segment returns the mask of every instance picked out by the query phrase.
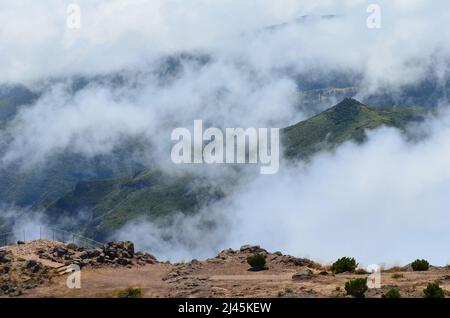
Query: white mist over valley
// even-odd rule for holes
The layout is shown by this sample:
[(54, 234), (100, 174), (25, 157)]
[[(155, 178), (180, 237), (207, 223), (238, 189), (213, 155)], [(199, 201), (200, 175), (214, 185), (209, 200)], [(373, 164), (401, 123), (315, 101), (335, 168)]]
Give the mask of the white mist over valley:
[[(13, 230), (19, 238), (25, 228), (31, 236), (37, 236), (39, 226), (61, 227), (103, 240), (128, 240), (161, 259), (173, 261), (208, 258), (227, 248), (250, 244), (327, 263), (343, 256), (353, 256), (362, 264), (406, 264), (417, 258), (425, 258), (435, 265), (447, 265), (450, 261), (447, 251), (450, 240), (450, 114), (448, 95), (450, 91), (450, 29), (446, 26), (450, 17), (449, 1), (400, 0), (380, 1), (382, 28), (373, 30), (366, 26), (368, 1), (358, 0), (332, 1), (272, 0), (255, 1), (153, 0), (77, 1), (81, 9), (81, 29), (68, 29), (66, 23), (68, 2), (52, 0), (41, 2), (4, 0), (0, 6), (0, 153), (0, 233)], [(328, 148), (318, 148), (305, 158), (291, 158), (280, 152), (280, 168), (276, 175), (260, 175), (257, 167), (229, 165), (176, 165), (170, 160), (171, 132), (178, 127), (192, 128), (194, 120), (202, 120), (205, 127), (261, 127), (282, 129), (308, 120), (345, 99), (352, 98), (376, 110), (420, 109), (426, 119), (388, 126), (385, 118), (382, 125), (365, 130), (364, 141), (347, 138)], [(99, 183), (100, 203), (90, 191)], [(139, 195), (143, 196), (134, 207), (127, 202)], [(109, 208), (112, 202), (119, 207), (112, 217)], [(142, 190), (152, 189), (152, 201)], [(317, 144), (332, 143), (326, 138)]]

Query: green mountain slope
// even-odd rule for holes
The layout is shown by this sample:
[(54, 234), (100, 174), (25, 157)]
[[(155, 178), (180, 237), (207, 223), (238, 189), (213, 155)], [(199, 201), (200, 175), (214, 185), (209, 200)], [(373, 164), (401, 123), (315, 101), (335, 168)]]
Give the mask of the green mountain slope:
[(31, 91), (24, 86), (20, 85), (0, 85), (0, 124), (14, 116), (20, 108), (21, 106), (33, 103), (38, 97), (38, 94)]
[(39, 204), (43, 201), (53, 200), (60, 197), (73, 189), (78, 182), (88, 180), (94, 180), (110, 178), (116, 178), (130, 175), (137, 171), (144, 169), (143, 165), (129, 158), (144, 156), (141, 144), (133, 140), (129, 140), (120, 148), (115, 149), (110, 154), (98, 155), (91, 158), (87, 158), (79, 154), (68, 152), (61, 154), (51, 156), (46, 160), (45, 165), (34, 166), (30, 169), (25, 168), (21, 169), (21, 162), (14, 163), (0, 167), (0, 198), (0, 202), (12, 204), (24, 207)]
[[(209, 184), (207, 179), (187, 174), (169, 175), (157, 169), (143, 171), (135, 175), (121, 178), (78, 183), (74, 190), (47, 206), (46, 213), (55, 222), (78, 215), (80, 211), (88, 213), (89, 219), (75, 225), (83, 224), (90, 234), (99, 238), (120, 227), (132, 219), (143, 216), (153, 220), (170, 215), (176, 212), (189, 213), (194, 213), (207, 204), (225, 196), (225, 191)], [(372, 109), (352, 99), (346, 99), (337, 105), (309, 119), (282, 130), (282, 141), (288, 158), (295, 159), (306, 159), (317, 151), (330, 150), (342, 143), (352, 139), (362, 143), (365, 138), (365, 130), (372, 129), (385, 125), (398, 128), (404, 130), (407, 124), (412, 121), (419, 121), (424, 119), (425, 111), (420, 109), (403, 108), (386, 110)]]
[(195, 177), (189, 174), (169, 175), (157, 169), (143, 171), (128, 177), (79, 183), (72, 192), (49, 204), (46, 210), (46, 214), (54, 222), (72, 218), (80, 212), (89, 212), (89, 220), (83, 220), (86, 230), (96, 237), (101, 237), (110, 231), (118, 228), (128, 221), (137, 217), (143, 216), (154, 220), (168, 215), (175, 212), (194, 213), (213, 200), (217, 200), (223, 197), (223, 193), (215, 187), (207, 183), (206, 179)]
[(397, 128), (404, 130), (407, 124), (413, 121), (423, 121), (426, 113), (425, 109), (408, 107), (387, 109), (372, 109), (351, 98), (346, 98), (342, 102), (311, 118), (286, 128), (282, 130), (282, 142), (286, 157), (292, 159), (298, 158), (302, 159), (306, 159), (317, 151), (330, 150), (342, 143), (349, 140), (354, 140), (358, 142), (363, 142), (366, 137), (365, 131), (377, 128), (383, 125)]

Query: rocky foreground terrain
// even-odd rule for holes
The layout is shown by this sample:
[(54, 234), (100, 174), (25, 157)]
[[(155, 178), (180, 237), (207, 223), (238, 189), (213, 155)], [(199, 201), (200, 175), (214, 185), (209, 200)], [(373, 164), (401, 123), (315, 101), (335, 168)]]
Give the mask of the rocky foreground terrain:
[[(216, 257), (200, 261), (195, 260), (185, 263), (160, 262), (152, 255), (135, 251), (132, 242), (112, 242), (97, 248), (83, 248), (70, 244), (45, 240), (36, 241), (24, 242), (0, 248), (0, 297), (125, 297), (129, 296), (150, 297), (348, 297), (344, 287), (346, 282), (352, 279), (369, 277), (363, 270), (334, 274), (330, 268), (307, 259), (298, 258), (277, 252), (271, 253), (257, 246), (243, 246), (238, 250), (223, 250)], [(438, 283), (444, 290), (447, 297), (450, 289), (450, 267), (435, 267), (431, 266), (429, 270), (420, 272), (412, 271), (411, 266), (388, 268), (381, 272), (381, 288), (370, 289), (365, 293), (366, 297), (380, 297), (389, 290), (394, 289), (398, 290), (402, 297), (423, 297), (423, 289), (430, 283)], [(251, 271), (247, 261), (247, 257), (256, 253), (266, 256), (266, 265), (263, 271)], [(81, 268), (81, 288), (68, 288), (66, 282), (71, 274), (69, 268), (74, 264)]]

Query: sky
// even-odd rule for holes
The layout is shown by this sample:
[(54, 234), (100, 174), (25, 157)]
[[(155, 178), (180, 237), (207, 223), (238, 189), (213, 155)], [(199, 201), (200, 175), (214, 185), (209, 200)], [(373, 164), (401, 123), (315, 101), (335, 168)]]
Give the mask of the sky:
[[(21, 83), (44, 92), (36, 102), (20, 110), (0, 136), (2, 148), (0, 164), (4, 167), (21, 161), (24, 169), (34, 169), (54, 156), (69, 151), (90, 157), (111, 152), (129, 137), (146, 138), (153, 161), (167, 164), (171, 130), (175, 127), (190, 127), (196, 118), (218, 127), (284, 127), (306, 118), (298, 92), (297, 75), (330, 74), (334, 72), (358, 73), (358, 98), (379, 90), (394, 92), (409, 84), (419, 83), (431, 73), (444, 83), (449, 72), (450, 5), (447, 1), (401, 0), (379, 1), (350, 0), (338, 1), (263, 0), (259, 1), (225, 0), (152, 0), (66, 1), (0, 0), (0, 84)], [(274, 177), (254, 177), (230, 198), (211, 208), (211, 215), (205, 212), (189, 219), (179, 218), (166, 228), (143, 222), (131, 223), (116, 236), (121, 237), (133, 227), (137, 243), (167, 258), (206, 256), (219, 249), (250, 243), (326, 261), (347, 254), (355, 255), (364, 262), (405, 262), (418, 257), (427, 257), (434, 262), (444, 264), (450, 260), (443, 252), (450, 238), (447, 231), (450, 217), (445, 210), (450, 177), (447, 166), (450, 132), (445, 100), (438, 103), (443, 113), (419, 128), (428, 131), (428, 138), (418, 144), (407, 142), (395, 131), (383, 129), (373, 132), (369, 142), (362, 146), (346, 144), (335, 154), (320, 154), (309, 164), (286, 168)], [(93, 77), (121, 73), (128, 84), (118, 87), (109, 82), (94, 82), (75, 93), (69, 89), (74, 76)], [(182, 55), (209, 57), (205, 63), (188, 57), (182, 60), (182, 70), (162, 80), (158, 75), (164, 58)], [(381, 5), (381, 29), (367, 28), (368, 4)], [(80, 28), (67, 28), (68, 6), (73, 3), (80, 5)], [(202, 224), (212, 215), (223, 224), (206, 235)], [(160, 241), (168, 232), (179, 238), (171, 242)]]

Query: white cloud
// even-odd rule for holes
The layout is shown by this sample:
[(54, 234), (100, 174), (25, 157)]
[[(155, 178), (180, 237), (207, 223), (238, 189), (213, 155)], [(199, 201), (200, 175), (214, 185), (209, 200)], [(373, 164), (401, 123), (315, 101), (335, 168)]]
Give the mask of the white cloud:
[[(222, 249), (230, 247), (236, 248), (245, 243), (258, 244), (272, 251), (278, 250), (298, 256), (309, 257), (322, 262), (330, 262), (342, 256), (353, 256), (363, 265), (376, 264), (403, 265), (418, 258), (424, 258), (436, 265), (444, 265), (450, 262), (450, 256), (446, 252), (450, 236), (449, 232), (450, 220), (448, 215), (450, 180), (450, 117), (444, 114), (442, 120), (431, 120), (420, 128), (430, 135), (419, 143), (406, 142), (397, 130), (384, 128), (371, 132), (367, 143), (363, 145), (348, 143), (339, 148), (335, 154), (325, 153), (317, 155), (310, 164), (281, 168), (279, 174), (272, 176), (257, 176), (249, 182), (243, 182), (235, 193), (225, 201), (206, 209), (203, 213), (192, 218), (176, 219), (175, 226), (159, 227), (142, 222), (125, 227), (121, 234), (133, 232), (139, 234), (133, 237), (139, 246), (148, 250), (163, 258), (175, 260), (210, 256)], [(208, 229), (201, 225), (207, 220), (215, 222), (216, 226)], [(160, 244), (146, 244), (148, 236)]]
[[(450, 13), (447, 1), (378, 1), (382, 8), (383, 29), (370, 31), (366, 26), (368, 1), (315, 1), (269, 0), (259, 1), (151, 0), (77, 1), (82, 11), (82, 29), (71, 30), (66, 27), (67, 5), (72, 2), (51, 0), (45, 2), (4, 0), (0, 9), (0, 42), (2, 46), (0, 64), (2, 71), (0, 81), (29, 81), (51, 76), (63, 76), (76, 73), (95, 74), (115, 71), (164, 54), (182, 51), (201, 50), (224, 56), (234, 55), (248, 58), (261, 69), (294, 65), (297, 69), (312, 63), (331, 65), (367, 71), (366, 75), (372, 80), (390, 80), (394, 82), (411, 78), (411, 70), (405, 70), (404, 64), (411, 59), (419, 58), (425, 61), (437, 48), (443, 48), (448, 54), (449, 48), (446, 40), (449, 36), (446, 26)], [(268, 26), (293, 21), (297, 18), (306, 15), (314, 17), (335, 13), (339, 18), (306, 23), (294, 23), (290, 26), (257, 36), (258, 32)]]
[[(304, 115), (296, 111), (296, 83), (291, 74), (321, 71), (325, 74), (336, 70), (355, 71), (363, 74), (362, 94), (381, 88), (395, 89), (404, 84), (415, 83), (437, 62), (440, 79), (448, 78), (450, 6), (447, 1), (400, 0), (378, 1), (382, 7), (382, 30), (371, 30), (366, 27), (368, 1), (291, 1), (267, 0), (261, 1), (151, 0), (106, 1), (78, 0), (82, 10), (82, 27), (79, 31), (66, 29), (66, 7), (70, 2), (50, 0), (44, 2), (3, 0), (0, 9), (0, 82), (38, 83), (44, 79), (75, 75), (95, 75), (128, 70), (137, 84), (118, 89), (112, 85), (91, 85), (72, 96), (61, 83), (50, 88), (39, 101), (21, 111), (1, 136), (3, 163), (25, 161), (30, 163), (45, 162), (49, 155), (69, 150), (89, 156), (110, 151), (127, 137), (148, 137), (158, 153), (169, 155), (171, 127), (191, 125), (196, 118), (221, 127), (282, 127), (302, 119)], [(365, 146), (345, 145), (335, 155), (325, 154), (317, 157), (309, 167), (299, 167), (272, 177), (257, 177), (246, 191), (232, 198), (230, 211), (220, 207), (217, 211), (228, 211), (236, 223), (218, 244), (236, 246), (246, 242), (259, 243), (266, 247), (326, 260), (349, 254), (365, 262), (405, 262), (418, 257), (425, 257), (436, 263), (444, 263), (449, 260), (445, 254), (449, 221), (445, 208), (448, 203), (448, 122), (433, 123), (433, 137), (417, 145), (406, 144), (393, 130), (379, 130)], [(163, 86), (154, 74), (155, 64), (161, 57), (178, 52), (207, 53), (212, 61), (203, 67), (185, 60), (185, 70)], [(294, 23), (269, 30), (264, 28), (293, 20), (304, 15), (310, 15), (305, 23)], [(203, 235), (194, 232), (198, 219), (187, 219), (196, 239), (202, 240)], [(176, 246), (179, 250), (165, 255), (172, 257), (188, 252), (178, 240)], [(321, 19), (326, 14), (336, 14), (336, 19)], [(153, 229), (155, 238), (161, 229)]]

